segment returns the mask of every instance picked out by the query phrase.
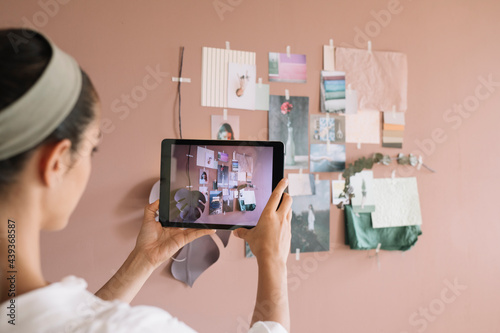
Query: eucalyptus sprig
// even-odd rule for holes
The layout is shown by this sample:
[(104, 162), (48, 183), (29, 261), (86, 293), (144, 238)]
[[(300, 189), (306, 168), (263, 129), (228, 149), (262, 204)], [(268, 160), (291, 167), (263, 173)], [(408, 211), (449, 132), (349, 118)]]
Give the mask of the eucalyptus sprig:
[[(381, 153), (374, 153), (370, 158), (362, 157), (352, 163), (349, 164), (342, 174), (342, 175), (345, 180), (344, 192), (338, 197), (343, 198), (349, 198), (349, 201), (354, 195), (354, 190), (350, 184), (350, 177), (351, 177), (365, 169), (372, 169), (374, 164), (379, 164), (388, 165), (395, 159), (399, 165), (406, 165), (417, 166), (422, 165), (434, 173), (435, 171), (422, 163), (422, 159), (412, 154), (410, 154), (407, 156), (401, 153), (396, 156), (398, 157), (392, 158), (388, 155), (384, 155)], [(341, 209), (344, 203), (342, 201), (338, 206)]]

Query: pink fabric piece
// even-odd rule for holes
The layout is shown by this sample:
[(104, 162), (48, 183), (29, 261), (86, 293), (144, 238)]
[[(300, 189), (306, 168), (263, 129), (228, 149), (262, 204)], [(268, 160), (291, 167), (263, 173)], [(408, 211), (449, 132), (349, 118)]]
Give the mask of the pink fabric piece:
[(395, 111), (403, 112), (407, 110), (407, 84), (408, 80), (407, 59), (406, 55), (402, 53), (392, 52), (369, 51), (361, 49), (343, 48), (336, 48), (336, 70), (342, 71), (346, 71), (346, 85), (351, 84), (351, 88), (357, 91), (358, 95), (360, 110), (392, 111), (395, 105)]

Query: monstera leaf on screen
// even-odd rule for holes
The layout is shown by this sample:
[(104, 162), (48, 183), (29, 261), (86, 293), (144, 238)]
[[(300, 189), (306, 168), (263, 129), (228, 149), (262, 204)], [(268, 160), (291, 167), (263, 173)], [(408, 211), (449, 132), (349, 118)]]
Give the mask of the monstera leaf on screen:
[(180, 216), (183, 221), (195, 221), (200, 218), (205, 209), (206, 198), (205, 198), (204, 194), (198, 191), (190, 191), (183, 188), (176, 191), (174, 198), (176, 205), (180, 212)]

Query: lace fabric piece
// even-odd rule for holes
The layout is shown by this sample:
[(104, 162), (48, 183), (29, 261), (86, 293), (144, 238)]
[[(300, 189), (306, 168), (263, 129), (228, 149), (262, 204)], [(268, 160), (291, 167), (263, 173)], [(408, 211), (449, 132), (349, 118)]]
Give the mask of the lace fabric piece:
[(415, 176), (410, 178), (393, 178), (373, 179), (373, 190), (376, 210), (372, 214), (372, 222), (373, 228), (380, 228), (406, 226), (417, 225), (421, 225), (422, 221), (417, 184)]

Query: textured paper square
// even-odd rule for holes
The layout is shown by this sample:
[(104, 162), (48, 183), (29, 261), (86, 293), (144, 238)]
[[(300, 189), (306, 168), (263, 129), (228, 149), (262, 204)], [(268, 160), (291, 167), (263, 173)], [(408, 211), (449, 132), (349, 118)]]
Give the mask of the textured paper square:
[(400, 226), (421, 225), (422, 223), (417, 181), (415, 177), (409, 178), (386, 178), (373, 180), (373, 190), (375, 201), (376, 211), (372, 213), (372, 222), (373, 228), (398, 227)]
[(343, 48), (335, 48), (336, 66), (336, 70), (345, 71), (348, 75), (346, 83), (351, 85), (358, 92), (359, 104), (359, 110), (366, 110), (391, 111), (395, 106), (395, 111), (407, 111), (407, 83), (408, 79), (407, 60), (406, 55), (402, 53), (392, 52), (369, 51), (361, 49)]
[(351, 143), (365, 143), (380, 144), (380, 112), (374, 111), (359, 110), (357, 114), (353, 115), (346, 115), (346, 142)]

